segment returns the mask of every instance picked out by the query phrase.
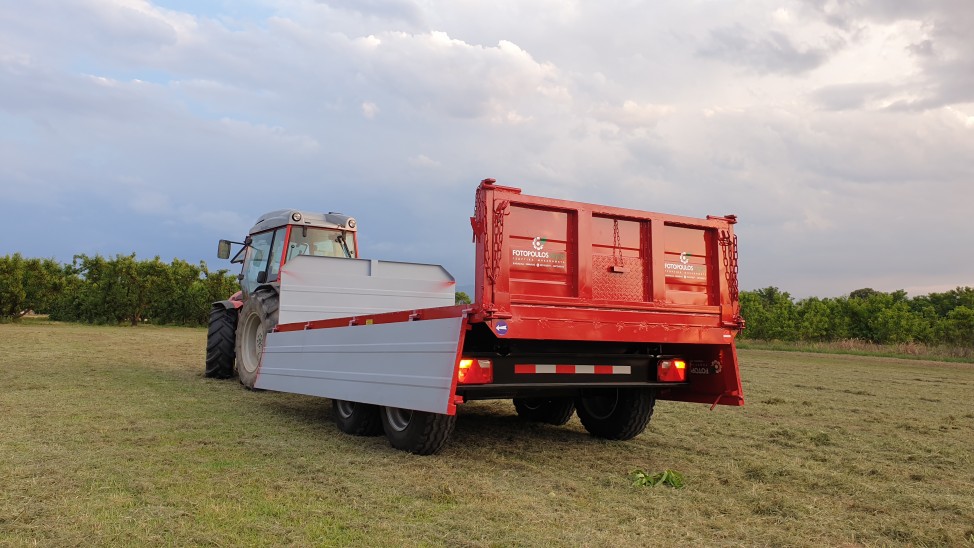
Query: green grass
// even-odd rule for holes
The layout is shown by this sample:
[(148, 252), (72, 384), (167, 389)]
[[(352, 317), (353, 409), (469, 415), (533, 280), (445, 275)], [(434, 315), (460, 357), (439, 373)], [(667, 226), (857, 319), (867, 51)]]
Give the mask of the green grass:
[(826, 342), (764, 340), (738, 339), (738, 349), (751, 349), (806, 352), (899, 358), (904, 359), (965, 363), (974, 363), (974, 348), (955, 346), (932, 346), (919, 343), (879, 344), (854, 339)]
[[(1, 326), (0, 445), (0, 545), (448, 545), (453, 546), (534, 545), (867, 545), (974, 546), (974, 367), (962, 364), (751, 350), (740, 352), (747, 405), (740, 409), (660, 401), (648, 432), (629, 442), (605, 442), (589, 437), (575, 418), (564, 428), (518, 422), (509, 401), (462, 405), (456, 432), (444, 452), (432, 457), (417, 457), (391, 449), (383, 438), (357, 438), (340, 434), (331, 422), (328, 400), (265, 392), (248, 392), (235, 383), (202, 378), (204, 330), (143, 326), (136, 328), (95, 327), (28, 321)], [(632, 471), (678, 471), (686, 481), (683, 489), (632, 487)]]

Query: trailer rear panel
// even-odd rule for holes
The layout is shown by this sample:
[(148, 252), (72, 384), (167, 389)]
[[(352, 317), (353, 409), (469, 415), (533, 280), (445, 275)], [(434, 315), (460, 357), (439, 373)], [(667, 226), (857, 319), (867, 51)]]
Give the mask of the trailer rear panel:
[[(684, 355), (689, 361), (688, 381), (660, 392), (659, 398), (736, 405), (743, 404), (733, 339), (744, 324), (739, 312), (737, 281), (737, 250), (733, 216), (700, 219), (525, 195), (517, 188), (499, 186), (487, 179), (478, 188), (472, 225), (477, 251), (477, 319), (483, 321), (502, 348), (533, 354), (532, 359), (565, 362), (533, 364), (523, 356), (495, 367), (497, 377), (526, 380), (517, 373), (538, 365), (547, 384), (620, 383), (651, 385), (656, 381), (653, 360), (665, 355)], [(597, 377), (590, 367), (630, 367), (625, 378)], [(562, 341), (571, 345), (573, 356), (559, 356), (558, 344), (545, 344), (541, 341)], [(631, 365), (635, 358), (620, 353), (652, 355), (640, 366)]]

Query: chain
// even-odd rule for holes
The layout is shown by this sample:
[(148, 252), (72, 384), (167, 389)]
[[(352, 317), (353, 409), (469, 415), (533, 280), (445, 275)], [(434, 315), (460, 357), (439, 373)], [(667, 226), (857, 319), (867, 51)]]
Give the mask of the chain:
[[(474, 217), (470, 219), (473, 231), (473, 240), (475, 243), (479, 240), (486, 240), (486, 234), (487, 213), (486, 194), (482, 189), (478, 189), (475, 200), (475, 206)], [(483, 241), (483, 264), (488, 276), (493, 282), (493, 277), (489, 268), (487, 268), (490, 263), (490, 249), (486, 241)]]
[(615, 266), (623, 266), (623, 262), (621, 244), (621, 240), (618, 219), (614, 219), (613, 222), (614, 237), (613, 246), (613, 262)]
[(722, 248), (723, 254), (723, 263), (730, 296), (732, 302), (738, 302), (739, 297), (738, 278), (738, 255), (737, 236), (735, 235), (731, 238), (729, 232), (722, 230), (719, 237), (719, 243)]
[(496, 203), (494, 210), (493, 228), (492, 251), (491, 265), (486, 274), (492, 283), (496, 283), (497, 274), (498, 274), (503, 251), (503, 239), (504, 217), (509, 214), (508, 208), (510, 202), (505, 200)]

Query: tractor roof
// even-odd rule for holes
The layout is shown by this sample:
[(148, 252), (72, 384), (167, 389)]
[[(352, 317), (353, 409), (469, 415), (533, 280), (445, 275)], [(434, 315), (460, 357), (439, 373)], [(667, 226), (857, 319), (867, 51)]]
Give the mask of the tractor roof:
[(250, 230), (249, 235), (287, 225), (319, 227), (353, 231), (357, 231), (357, 224), (354, 218), (337, 212), (319, 213), (293, 209), (283, 209), (270, 212), (261, 216)]

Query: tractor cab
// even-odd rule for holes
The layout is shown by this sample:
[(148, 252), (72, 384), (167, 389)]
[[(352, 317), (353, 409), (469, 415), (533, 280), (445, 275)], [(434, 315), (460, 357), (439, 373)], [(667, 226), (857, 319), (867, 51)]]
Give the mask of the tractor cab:
[[(357, 226), (354, 218), (338, 213), (315, 213), (289, 209), (270, 212), (261, 216), (251, 229), (240, 250), (230, 262), (243, 264), (239, 278), (244, 300), (262, 284), (279, 282), (281, 267), (294, 256), (303, 255), (354, 258), (358, 258)], [(218, 255), (222, 259), (229, 258), (231, 241), (221, 240)]]

